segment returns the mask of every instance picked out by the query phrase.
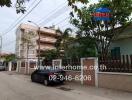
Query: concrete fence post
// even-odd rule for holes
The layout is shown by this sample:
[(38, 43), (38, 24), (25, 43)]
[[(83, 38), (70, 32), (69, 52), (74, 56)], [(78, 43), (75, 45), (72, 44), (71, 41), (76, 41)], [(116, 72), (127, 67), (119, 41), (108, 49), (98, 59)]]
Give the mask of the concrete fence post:
[(17, 63), (16, 72), (19, 72), (18, 64), (19, 65), (18, 61), (17, 60)]
[(56, 60), (52, 60), (52, 65), (53, 67), (57, 67), (62, 68), (62, 59), (54, 59)]
[[(86, 84), (87, 85), (94, 86), (98, 87), (98, 58), (94, 57), (91, 57), (87, 58), (81, 58), (81, 73), (82, 79), (81, 80), (81, 84)], [(91, 76), (91, 81), (89, 80), (84, 80), (85, 75), (86, 76), (88, 76), (86, 77)]]
[(17, 65), (16, 72), (20, 72), (20, 68), (21, 64), (20, 60), (17, 60)]
[(8, 71), (12, 71), (12, 62), (9, 62), (8, 65)]

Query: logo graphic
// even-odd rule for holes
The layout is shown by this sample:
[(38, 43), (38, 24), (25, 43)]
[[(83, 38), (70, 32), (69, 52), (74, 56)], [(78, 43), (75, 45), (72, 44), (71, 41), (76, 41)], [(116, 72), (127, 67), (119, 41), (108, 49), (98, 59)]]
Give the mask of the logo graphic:
[(91, 15), (93, 16), (95, 21), (110, 21), (111, 19), (111, 10), (105, 7), (101, 7), (97, 9), (96, 9), (94, 13)]

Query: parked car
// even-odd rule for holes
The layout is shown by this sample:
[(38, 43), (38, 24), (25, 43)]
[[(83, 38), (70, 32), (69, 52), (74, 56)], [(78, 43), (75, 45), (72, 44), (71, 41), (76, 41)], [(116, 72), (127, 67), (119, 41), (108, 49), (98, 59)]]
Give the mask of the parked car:
[(32, 82), (37, 82), (42, 83), (47, 86), (52, 83), (64, 83), (65, 79), (64, 80), (65, 76), (65, 71), (61, 69), (57, 68), (58, 69), (55, 69), (52, 67), (48, 68), (43, 68), (35, 70), (31, 75), (31, 78)]

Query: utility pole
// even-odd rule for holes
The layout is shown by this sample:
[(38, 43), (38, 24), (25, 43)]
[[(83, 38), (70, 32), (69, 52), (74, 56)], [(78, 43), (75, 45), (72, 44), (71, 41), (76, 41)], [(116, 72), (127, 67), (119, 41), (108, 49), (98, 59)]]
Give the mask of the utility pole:
[(38, 44), (38, 65), (40, 68), (40, 27), (38, 27), (38, 37), (39, 35)]
[(40, 65), (40, 26), (32, 21), (27, 21), (30, 23), (32, 23), (38, 27), (37, 33), (38, 31), (38, 62), (37, 66), (39, 69)]
[(0, 36), (0, 58), (1, 60), (2, 50), (2, 36)]

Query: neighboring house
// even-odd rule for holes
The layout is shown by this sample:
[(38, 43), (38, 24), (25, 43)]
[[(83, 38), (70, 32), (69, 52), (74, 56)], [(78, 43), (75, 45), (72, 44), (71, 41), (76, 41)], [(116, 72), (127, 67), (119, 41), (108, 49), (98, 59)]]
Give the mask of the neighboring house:
[[(12, 56), (16, 56), (13, 53), (2, 53), (0, 54), (0, 66), (3, 66), (6, 67), (6, 70), (8, 70), (8, 68), (9, 66), (8, 65), (9, 65), (9, 62), (11, 63), (11, 66), (13, 70), (16, 69), (16, 66), (15, 67), (16, 63), (15, 60), (11, 60), (11, 58)], [(9, 61), (10, 60), (10, 61)]]
[[(32, 67), (31, 67), (32, 69), (36, 66), (38, 57), (37, 58), (38, 54), (39, 39), (38, 32), (38, 27), (33, 26), (28, 24), (22, 24), (17, 28), (16, 35), (16, 55), (18, 59), (18, 64), (17, 71), (24, 73), (30, 73), (30, 66), (29, 68), (30, 64)], [(54, 45), (57, 39), (58, 38), (56, 37), (61, 35), (58, 33), (56, 33), (56, 30), (52, 28), (40, 28), (40, 51), (41, 51), (40, 53), (45, 51), (47, 50), (56, 49)]]
[(114, 38), (110, 46), (111, 54), (114, 56), (119, 57), (121, 55), (130, 55), (128, 56), (132, 55), (132, 25), (130, 25), (125, 28), (125, 29), (117, 31), (120, 32), (115, 34), (117, 34)]
[(0, 62), (4, 62), (5, 61), (7, 56), (12, 55), (11, 53), (1, 53), (0, 56)]
[(8, 54), (2, 53), (0, 55), (0, 62), (4, 62), (5, 60), (5, 56)]

